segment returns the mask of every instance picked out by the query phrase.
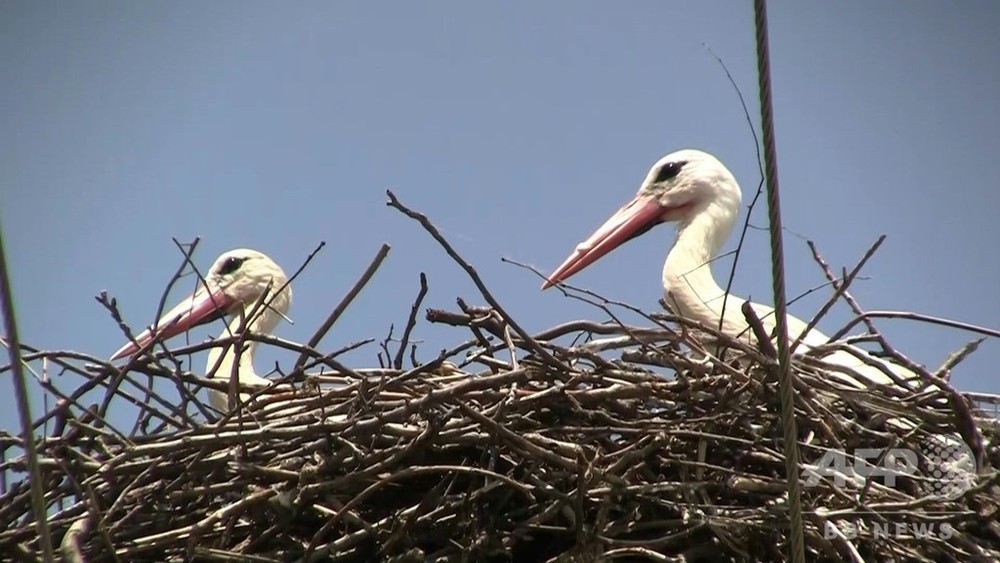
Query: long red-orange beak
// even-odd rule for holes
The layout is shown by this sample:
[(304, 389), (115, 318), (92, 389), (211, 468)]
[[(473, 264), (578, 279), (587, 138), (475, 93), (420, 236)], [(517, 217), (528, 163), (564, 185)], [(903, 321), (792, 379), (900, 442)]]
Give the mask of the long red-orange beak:
[(133, 354), (155, 338), (167, 339), (184, 332), (194, 327), (217, 319), (226, 315), (236, 300), (226, 294), (220, 289), (202, 289), (184, 300), (162, 316), (156, 324), (156, 329), (154, 333), (147, 329), (137, 336), (135, 343), (129, 342), (120, 349), (111, 357), (111, 361)]
[(630, 239), (640, 235), (662, 221), (663, 214), (670, 210), (659, 204), (654, 197), (646, 194), (639, 194), (615, 213), (586, 240), (578, 245), (572, 254), (549, 276), (542, 286), (543, 290), (562, 282)]

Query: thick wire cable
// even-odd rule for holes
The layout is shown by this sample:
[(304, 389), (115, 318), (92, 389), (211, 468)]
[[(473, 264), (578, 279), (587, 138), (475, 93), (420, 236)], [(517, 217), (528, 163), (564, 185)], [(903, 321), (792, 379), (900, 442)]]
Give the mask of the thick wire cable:
[(0, 232), (0, 307), (3, 317), (7, 343), (11, 360), (12, 378), (15, 400), (21, 425), (23, 445), (26, 454), (29, 477), (30, 494), (38, 536), (38, 544), (43, 561), (53, 561), (54, 553), (47, 518), (44, 495), (45, 487), (40, 470), (35, 443), (26, 382), (20, 351), (20, 344), (16, 324), (13, 297), (3, 244), (2, 232)]
[(763, 140), (771, 251), (772, 276), (777, 330), (778, 373), (783, 431), (790, 525), (790, 561), (805, 563), (803, 521), (799, 475), (798, 433), (794, 413), (794, 390), (791, 377), (784, 276), (783, 271), (783, 246), (775, 144), (767, 30), (766, 0), (755, 0), (755, 16), (759, 87), (761, 102), (762, 136)]

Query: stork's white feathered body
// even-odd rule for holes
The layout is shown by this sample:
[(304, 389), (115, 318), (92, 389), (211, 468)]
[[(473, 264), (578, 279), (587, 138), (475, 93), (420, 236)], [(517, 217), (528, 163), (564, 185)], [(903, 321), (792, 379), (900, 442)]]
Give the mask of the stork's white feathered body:
[[(275, 262), (262, 253), (249, 249), (236, 249), (223, 254), (216, 259), (202, 285), (197, 291), (162, 316), (155, 326), (155, 331), (147, 330), (137, 336), (135, 343), (129, 342), (113, 355), (112, 360), (132, 354), (150, 342), (154, 337), (164, 339), (177, 335), (195, 326), (226, 316), (230, 319), (220, 338), (226, 338), (238, 334), (241, 329), (260, 334), (269, 334), (286, 314), (291, 304), (292, 292), (284, 272)], [(228, 381), (235, 370), (236, 378), (241, 386), (267, 386), (273, 382), (257, 375), (253, 368), (253, 358), (258, 342), (249, 339), (243, 351), (235, 344), (210, 348), (206, 370), (206, 376)], [(230, 411), (227, 393), (210, 388), (209, 397), (211, 405), (222, 412)], [(255, 312), (251, 313), (263, 294), (263, 300)], [(244, 393), (239, 396), (245, 401), (249, 396)]]
[[(741, 201), (741, 190), (731, 172), (715, 157), (702, 151), (688, 149), (672, 153), (662, 158), (650, 169), (636, 196), (611, 217), (586, 240), (578, 245), (573, 254), (548, 277), (543, 289), (567, 279), (616, 247), (662, 222), (678, 222), (677, 237), (664, 262), (662, 278), (666, 300), (678, 315), (712, 327), (720, 327), (723, 334), (750, 342), (754, 339), (740, 308), (746, 301), (731, 294), (726, 299), (724, 290), (714, 279), (710, 264), (730, 234), (738, 214)], [(844, 367), (850, 374), (832, 374), (853, 387), (862, 388), (872, 384), (889, 384), (893, 381), (878, 366), (882, 366), (905, 380), (916, 376), (901, 366), (870, 357), (871, 365), (845, 350), (836, 350), (822, 358), (828, 363)], [(800, 354), (829, 342), (829, 337), (814, 329), (807, 333), (795, 352)], [(774, 310), (769, 306), (751, 303), (770, 335), (775, 324)], [(805, 330), (808, 324), (790, 315), (787, 320), (789, 338), (793, 343)]]

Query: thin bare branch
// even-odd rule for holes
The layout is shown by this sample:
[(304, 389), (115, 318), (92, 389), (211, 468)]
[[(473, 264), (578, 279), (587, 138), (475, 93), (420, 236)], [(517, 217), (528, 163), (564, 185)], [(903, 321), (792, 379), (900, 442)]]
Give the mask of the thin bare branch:
[[(371, 279), (387, 255), (391, 247), (387, 244), (383, 243), (370, 264), (337, 306), (315, 333), (308, 342), (307, 348), (314, 349), (355, 298)], [(300, 355), (295, 364), (295, 371), (301, 368), (306, 359), (305, 355)]]
[(393, 367), (397, 369), (401, 369), (404, 355), (412, 331), (415, 326), (419, 309), (422, 302), (428, 291), (427, 281), (425, 273), (421, 272), (419, 277), (420, 285), (420, 289), (411, 308), (409, 316), (401, 338), (397, 352), (393, 361)]
[(522, 339), (530, 345), (532, 350), (545, 362), (557, 370), (567, 368), (533, 340), (529, 334), (516, 323), (489, 291), (473, 267), (458, 254), (426, 216), (407, 207), (401, 203), (391, 190), (386, 191), (388, 199), (387, 205), (396, 209), (412, 219), (416, 220), (442, 247), (446, 252), (467, 274), (488, 303), (494, 308)]

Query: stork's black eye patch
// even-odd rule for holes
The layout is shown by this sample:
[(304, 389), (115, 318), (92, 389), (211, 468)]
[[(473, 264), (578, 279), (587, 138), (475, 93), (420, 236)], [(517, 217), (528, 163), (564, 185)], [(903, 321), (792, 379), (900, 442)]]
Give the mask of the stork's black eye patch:
[(663, 165), (659, 170), (654, 180), (654, 183), (658, 183), (666, 181), (676, 177), (682, 168), (688, 161), (675, 161), (673, 162), (669, 162)]
[(237, 270), (241, 266), (245, 259), (240, 257), (230, 256), (221, 264), (216, 273), (220, 275), (227, 275)]

